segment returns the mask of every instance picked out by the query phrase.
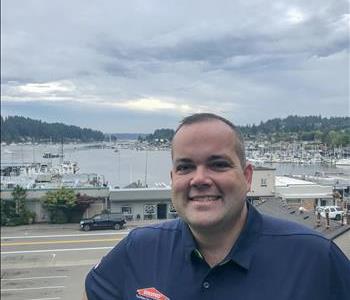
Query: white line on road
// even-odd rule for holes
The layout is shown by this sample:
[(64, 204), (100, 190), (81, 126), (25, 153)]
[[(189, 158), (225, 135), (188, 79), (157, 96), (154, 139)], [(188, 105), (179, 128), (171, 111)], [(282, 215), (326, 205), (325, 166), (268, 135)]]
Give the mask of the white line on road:
[(38, 253), (57, 252), (77, 251), (99, 250), (102, 250), (111, 249), (114, 247), (95, 247), (93, 248), (77, 248), (59, 249), (55, 249), (39, 250), (35, 250), (17, 251), (1, 252), (1, 256), (5, 255), (14, 254), (23, 254)]
[(5, 289), (1, 289), (1, 293), (5, 292), (14, 291), (21, 291), (30, 290), (47, 289), (61, 289), (66, 287), (64, 286), (46, 286), (44, 287), (39, 287), (23, 288), (19, 288)]
[(125, 230), (123, 231), (115, 232), (95, 233), (77, 234), (57, 235), (47, 235), (21, 236), (17, 236), (1, 237), (1, 240), (10, 239), (20, 239), (39, 238), (48, 238), (67, 237), (71, 237), (86, 236), (90, 236), (109, 235), (124, 235), (129, 233), (129, 230)]
[(62, 298), (59, 297), (56, 297), (52, 298), (41, 298), (29, 299), (25, 299), (28, 300), (58, 300)]
[(38, 277), (33, 277), (19, 278), (15, 278), (1, 279), (1, 281), (8, 281), (25, 280), (42, 279), (53, 279), (62, 278), (66, 278), (69, 276), (65, 276), (64, 275), (60, 276), (54, 276)]

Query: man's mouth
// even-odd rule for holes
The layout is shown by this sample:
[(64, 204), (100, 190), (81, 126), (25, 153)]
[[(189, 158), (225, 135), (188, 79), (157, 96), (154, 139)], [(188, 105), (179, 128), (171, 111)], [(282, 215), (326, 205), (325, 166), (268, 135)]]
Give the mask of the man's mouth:
[(189, 199), (191, 201), (197, 201), (201, 202), (208, 201), (215, 201), (221, 199), (221, 196), (217, 195), (199, 195), (197, 196), (190, 196)]

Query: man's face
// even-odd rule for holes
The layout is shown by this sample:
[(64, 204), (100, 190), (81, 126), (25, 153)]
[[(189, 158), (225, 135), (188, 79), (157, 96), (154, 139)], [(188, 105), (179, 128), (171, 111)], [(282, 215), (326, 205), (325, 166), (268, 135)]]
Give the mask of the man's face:
[(229, 229), (235, 225), (245, 207), (245, 197), (250, 188), (252, 176), (252, 166), (249, 164), (243, 169), (235, 150), (236, 136), (228, 125), (219, 120), (210, 120), (183, 126), (176, 134), (173, 141), (173, 166), (171, 171), (172, 185), (172, 198), (173, 204), (179, 215), (189, 224), (192, 229), (202, 230), (221, 229)]

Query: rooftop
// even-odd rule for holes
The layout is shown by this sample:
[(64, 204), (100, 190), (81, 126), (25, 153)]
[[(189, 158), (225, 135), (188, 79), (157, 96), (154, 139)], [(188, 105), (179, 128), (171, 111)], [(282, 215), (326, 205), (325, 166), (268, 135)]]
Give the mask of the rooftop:
[(272, 198), (263, 201), (257, 202), (254, 205), (260, 212), (271, 216), (296, 222), (308, 227), (321, 233), (326, 237), (330, 239), (333, 239), (347, 231), (350, 230), (350, 224), (345, 225), (341, 225), (341, 221), (330, 220), (330, 226), (327, 230), (326, 225), (326, 219), (321, 217), (321, 226), (317, 227), (316, 222), (317, 217), (314, 211), (304, 211), (303, 213), (299, 213), (298, 209), (288, 206), (285, 201), (277, 198)]
[(277, 187), (280, 186), (297, 185), (317, 185), (313, 182), (300, 179), (293, 178), (285, 176), (276, 176), (275, 179), (275, 184)]
[(262, 166), (257, 166), (253, 165), (253, 169), (256, 171), (263, 170), (268, 170), (273, 171), (277, 169), (275, 168), (268, 167)]

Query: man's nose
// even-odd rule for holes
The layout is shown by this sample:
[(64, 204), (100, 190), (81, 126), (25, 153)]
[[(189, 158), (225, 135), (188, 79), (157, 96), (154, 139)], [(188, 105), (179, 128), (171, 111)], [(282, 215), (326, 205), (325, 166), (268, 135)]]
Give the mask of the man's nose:
[(204, 167), (200, 166), (198, 167), (197, 167), (190, 182), (190, 185), (197, 188), (209, 186), (211, 185), (212, 181), (208, 173), (208, 170)]

